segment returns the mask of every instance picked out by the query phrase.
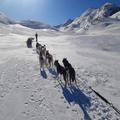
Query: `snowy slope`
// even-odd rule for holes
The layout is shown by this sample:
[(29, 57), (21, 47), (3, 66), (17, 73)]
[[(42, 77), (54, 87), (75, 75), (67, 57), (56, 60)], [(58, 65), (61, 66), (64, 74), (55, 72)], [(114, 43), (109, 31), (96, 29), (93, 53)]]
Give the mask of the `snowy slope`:
[(14, 21), (9, 18), (4, 14), (1, 12), (0, 13), (0, 23), (8, 25), (9, 24), (14, 24), (16, 22)]
[[(107, 35), (112, 34), (114, 35), (117, 34), (119, 35), (120, 31), (120, 21), (116, 20), (117, 19), (108, 18), (106, 19), (105, 19), (99, 23), (89, 26), (89, 30), (88, 28), (86, 32), (85, 30), (85, 34), (94, 34), (92, 35), (98, 34), (96, 35), (103, 34), (109, 34)], [(79, 31), (80, 30), (76, 31), (79, 32)]]
[(38, 21), (28, 20), (21, 21), (19, 22), (11, 20), (11, 19), (4, 14), (5, 13), (0, 12), (0, 27), (3, 27), (5, 25), (9, 25), (14, 24), (18, 25), (19, 23), (19, 25), (34, 29), (48, 29), (46, 30), (50, 29), (53, 30), (58, 31), (56, 28), (44, 23)]
[(51, 29), (55, 30), (57, 29), (47, 24), (45, 24), (41, 22), (30, 20), (25, 20), (18, 23), (20, 24), (27, 27), (35, 29)]
[[(0, 23), (0, 120), (119, 120), (120, 116), (107, 104), (103, 101), (91, 90), (89, 86), (90, 86), (97, 91), (106, 98), (106, 99), (114, 104), (114, 106), (120, 110), (120, 68), (120, 25), (119, 20), (115, 20), (114, 18), (105, 18), (98, 22), (98, 21), (90, 26), (86, 33), (81, 35), (79, 33), (69, 32), (66, 33), (52, 30), (53, 29), (34, 29), (23, 26), (19, 24), (12, 25), (8, 25)], [(39, 36), (39, 42), (43, 45), (45, 44), (47, 48), (53, 56), (54, 58), (59, 60), (60, 64), (62, 64), (62, 60), (65, 56), (68, 59), (75, 69), (76, 73), (77, 85), (73, 84), (72, 86), (64, 87), (64, 81), (57, 81), (56, 76), (55, 68), (51, 69), (46, 68), (41, 72), (40, 70), (38, 56), (36, 53), (35, 47), (36, 43), (33, 41), (33, 48), (26, 48), (26, 40), (30, 37), (36, 37), (33, 35), (37, 32)], [(94, 14), (94, 10), (90, 9), (90, 10), (83, 14), (83, 16), (89, 19), (88, 14)]]
[(0, 24), (0, 34), (12, 34), (10, 33), (15, 34), (24, 35), (28, 35), (35, 36), (33, 35), (37, 32), (39, 35), (40, 33), (42, 37), (43, 34), (47, 36), (48, 34), (52, 34), (57, 35), (61, 34), (61, 33), (55, 30), (51, 29), (34, 29), (20, 25), (21, 24), (12, 24), (14, 25), (10, 24), (11, 25)]
[(55, 26), (54, 27), (58, 29), (62, 27), (65, 27), (73, 22), (73, 20), (72, 19), (68, 19), (64, 24), (62, 24)]
[(110, 17), (118, 20), (120, 20), (120, 12), (118, 12), (114, 14)]
[[(76, 18), (72, 23), (64, 27), (61, 27), (60, 30), (70, 31), (74, 31), (72, 30), (76, 31), (83, 32), (89, 29), (90, 26), (96, 24), (100, 23), (102, 21), (117, 12), (120, 11), (120, 7), (114, 5), (110, 3), (108, 3), (104, 4), (101, 8), (95, 9), (89, 9), (83, 13), (80, 17)], [(109, 23), (109, 19), (107, 19), (108, 21)]]
[[(29, 49), (26, 46), (26, 41), (28, 37), (34, 37), (34, 30), (18, 25), (10, 26), (9, 26), (11, 30), (13, 26), (13, 30), (8, 33), (7, 29), (4, 25), (4, 33), (0, 33), (0, 120), (62, 120), (102, 120), (119, 120), (120, 118), (116, 112), (93, 93), (89, 87), (90, 85), (99, 92), (119, 109), (120, 109), (120, 94), (119, 96), (120, 88), (120, 80), (119, 82), (120, 74), (120, 63), (119, 65), (120, 57), (120, 44), (119, 35), (113, 35), (109, 34), (105, 35), (99, 33), (99, 35), (78, 35), (73, 33), (68, 34), (58, 33), (49, 31), (43, 32), (42, 30), (38, 30), (39, 38), (39, 42), (46, 45), (48, 50), (52, 53), (54, 59), (58, 59), (61, 64), (63, 57), (67, 57), (74, 67), (76, 71), (77, 79), (78, 86), (75, 85), (70, 87), (64, 88), (64, 81), (60, 84), (55, 77), (55, 73), (49, 69), (45, 68), (44, 72), (40, 72), (38, 57), (35, 51), (35, 44), (33, 41), (33, 48)], [(17, 29), (22, 29), (22, 35)], [(16, 33), (14, 30), (17, 30)]]

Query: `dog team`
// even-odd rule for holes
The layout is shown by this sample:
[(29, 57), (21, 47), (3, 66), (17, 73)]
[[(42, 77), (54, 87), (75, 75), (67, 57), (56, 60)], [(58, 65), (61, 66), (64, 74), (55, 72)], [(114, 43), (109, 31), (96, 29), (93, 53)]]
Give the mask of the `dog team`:
[(43, 46), (39, 43), (37, 41), (36, 46), (36, 51), (39, 56), (39, 60), (40, 68), (41, 70), (45, 68), (43, 67), (47, 67), (50, 68), (51, 67), (52, 69), (53, 65), (53, 56), (48, 52), (50, 51), (46, 50), (46, 46), (44, 44)]
[[(55, 59), (54, 64), (55, 65), (58, 75), (60, 75), (60, 78), (62, 75), (65, 82), (65, 88), (67, 85), (71, 85), (72, 82), (76, 82), (74, 83), (77, 84), (76, 79), (76, 74), (74, 69), (71, 64), (70, 64), (66, 58), (63, 58), (62, 63), (63, 61), (64, 68), (63, 66), (59, 64), (58, 60), (56, 60)], [(60, 79), (61, 81), (61, 78)]]
[(37, 33), (35, 34), (36, 40), (36, 53), (38, 54), (39, 58), (40, 70), (44, 69), (45, 67), (50, 68), (54, 68), (54, 66), (55, 66), (58, 78), (59, 79), (61, 80), (62, 78), (60, 77), (63, 77), (65, 84), (65, 88), (67, 85), (71, 85), (72, 82), (76, 82), (74, 83), (77, 84), (76, 79), (76, 75), (74, 74), (76, 74), (74, 69), (70, 63), (68, 62), (67, 58), (63, 58), (62, 62), (64, 66), (60, 65), (59, 61), (57, 60), (54, 61), (53, 59), (53, 55), (49, 53), (50, 52), (46, 49), (46, 45), (41, 45), (38, 41), (38, 35)]

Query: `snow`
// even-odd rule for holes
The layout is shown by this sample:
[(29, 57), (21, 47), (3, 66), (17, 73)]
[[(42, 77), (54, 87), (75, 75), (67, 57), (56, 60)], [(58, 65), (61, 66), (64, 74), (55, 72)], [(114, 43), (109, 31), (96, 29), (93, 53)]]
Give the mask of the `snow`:
[(111, 18), (113, 18), (119, 20), (120, 18), (120, 11), (116, 13), (111, 16)]
[(18, 22), (18, 24), (31, 28), (36, 29), (50, 29), (55, 30), (57, 29), (49, 25), (38, 21), (29, 20), (25, 20), (23, 21)]
[[(33, 29), (29, 27), (18, 24), (6, 24), (0, 23), (0, 120), (68, 120), (119, 120), (120, 116), (107, 104), (98, 97), (90, 88), (91, 87), (98, 92), (103, 96), (117, 108), (120, 110), (120, 78), (120, 34), (120, 21), (115, 16), (119, 16), (119, 12), (110, 17), (105, 17), (103, 20), (103, 13), (110, 10), (117, 7), (107, 3), (100, 9), (90, 9), (83, 14), (80, 18), (77, 18), (65, 28), (60, 28), (61, 30), (66, 28), (66, 32), (57, 31), (51, 28), (45, 27), (42, 29)], [(43, 45), (45, 44), (47, 48), (53, 56), (54, 60), (57, 59), (62, 65), (62, 60), (65, 56), (69, 61), (75, 69), (76, 73), (77, 84), (76, 86), (73, 82), (72, 86), (67, 86), (67, 88), (64, 87), (64, 81), (59, 81), (56, 77), (56, 73), (55, 68), (51, 69), (46, 68), (42, 71), (40, 71), (38, 56), (35, 48), (36, 44), (34, 40), (31, 48), (27, 48), (26, 44), (26, 40), (30, 37), (34, 37), (36, 31), (39, 36), (39, 42)], [(30, 25), (36, 25), (37, 22), (26, 21), (25, 24)], [(101, 16), (101, 20), (95, 21), (96, 17)], [(37, 25), (39, 24), (44, 26), (44, 24), (39, 22)]]
[(62, 60), (65, 56), (69, 60), (74, 67), (76, 71), (78, 86), (75, 85), (70, 87), (64, 88), (64, 80), (63, 83), (59, 83), (51, 70), (46, 68), (43, 72), (40, 72), (38, 57), (35, 51), (35, 42), (33, 42), (33, 48), (29, 49), (26, 46), (26, 41), (28, 37), (34, 37), (36, 30), (35, 30), (17, 25), (9, 25), (9, 27), (4, 26), (0, 28), (0, 29), (4, 31), (0, 35), (0, 73), (0, 120), (39, 120), (67, 120), (65, 119), (74, 120), (88, 120), (92, 119), (97, 120), (119, 120), (120, 118), (116, 112), (108, 105), (104, 102), (92, 92), (89, 86), (91, 86), (100, 93), (111, 102), (120, 110), (120, 103), (119, 105), (120, 97), (119, 93), (120, 91), (120, 79), (120, 63), (119, 65), (120, 57), (120, 49), (119, 45), (120, 45), (119, 35), (113, 35), (109, 34), (109, 32), (105, 35), (101, 33), (92, 35), (89, 34), (85, 35), (81, 35), (73, 33), (68, 34), (51, 31), (37, 30), (39, 37), (39, 42), (42, 44), (46, 44), (47, 48), (53, 55), (55, 60), (57, 58), (62, 65)]
[[(73, 20), (74, 21), (66, 26), (63, 26), (59, 29), (62, 31), (70, 31), (68, 32), (73, 31), (78, 32), (84, 34), (82, 33), (86, 32), (89, 28), (90, 27), (94, 25), (100, 24), (102, 22), (107, 19), (108, 22), (112, 20), (107, 18), (111, 17), (110, 16), (118, 12), (119, 10), (120, 12), (120, 7), (110, 3), (108, 3), (104, 4), (102, 7), (95, 9), (96, 8), (92, 9), (92, 8), (87, 10), (79, 17)], [(115, 19), (114, 20), (115, 22)]]
[(10, 24), (14, 24), (16, 22), (7, 17), (4, 13), (0, 12), (0, 23), (7, 24), (7, 25)]
[(12, 26), (14, 23), (14, 26), (18, 26), (21, 27), (19, 26), (23, 27), (21, 26), (30, 28), (35, 29), (47, 29), (57, 31), (57, 29), (56, 28), (44, 23), (38, 21), (30, 20), (16, 21), (15, 21), (11, 19), (3, 13), (1, 11), (0, 14), (0, 24)]
[[(100, 34), (106, 34), (119, 35), (120, 31), (120, 21), (119, 21), (115, 19), (112, 19), (109, 18), (105, 19), (99, 23), (94, 25), (91, 25), (87, 31), (85, 31), (85, 34), (92, 34), (90, 35), (95, 34), (93, 35), (97, 34), (99, 35)], [(78, 32), (79, 34), (79, 31)]]
[(73, 20), (72, 19), (68, 19), (67, 22), (66, 20), (64, 24), (59, 24), (61, 25), (54, 26), (55, 28), (60, 29), (61, 27), (65, 27), (73, 22)]

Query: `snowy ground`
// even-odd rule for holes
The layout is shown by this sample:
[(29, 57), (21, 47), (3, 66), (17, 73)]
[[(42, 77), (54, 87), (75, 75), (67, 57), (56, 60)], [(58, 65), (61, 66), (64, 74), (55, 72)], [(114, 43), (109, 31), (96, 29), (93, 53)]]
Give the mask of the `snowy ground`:
[[(25, 43), (28, 37), (34, 34), (33, 30), (29, 29), (29, 31), (21, 33), (21, 29), (23, 30), (27, 28), (18, 27), (16, 33), (12, 31), (14, 31), (14, 27), (6, 32), (7, 27), (0, 35), (0, 120), (68, 120), (119, 120), (120, 116), (111, 108), (92, 92), (89, 86), (91, 86), (100, 93), (111, 102), (120, 110), (120, 79), (119, 81), (120, 75), (120, 44), (119, 35), (81, 35), (75, 34), (71, 35), (67, 34), (57, 33), (46, 31), (39, 32), (39, 42), (42, 44), (46, 44), (47, 48), (53, 55), (54, 59), (58, 59), (61, 64), (62, 59), (65, 57), (69, 60), (76, 70), (78, 86), (73, 86), (66, 88), (55, 79), (54, 73), (51, 69), (40, 72), (38, 57), (35, 51), (35, 43), (33, 43), (33, 48), (27, 48)], [(18, 32), (20, 34), (15, 34)]]

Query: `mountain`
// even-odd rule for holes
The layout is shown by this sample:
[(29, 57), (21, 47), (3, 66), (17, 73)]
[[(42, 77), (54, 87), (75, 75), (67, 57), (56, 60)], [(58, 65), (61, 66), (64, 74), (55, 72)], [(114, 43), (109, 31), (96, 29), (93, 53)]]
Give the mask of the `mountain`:
[(115, 19), (120, 20), (120, 11), (116, 13), (111, 16), (111, 18)]
[(20, 22), (19, 23), (19, 24), (30, 28), (37, 29), (51, 29), (55, 30), (57, 29), (49, 25), (38, 21), (29, 20), (25, 20)]
[(64, 27), (65, 27), (73, 22), (73, 19), (69, 19), (63, 24), (61, 24), (53, 27), (57, 28)]
[(0, 23), (8, 25), (9, 24), (15, 24), (15, 21), (12, 20), (4, 14), (5, 13), (0, 12)]
[[(109, 24), (113, 24), (117, 22), (116, 21), (118, 22), (118, 20), (120, 17), (120, 12), (119, 14), (120, 8), (120, 7), (119, 7), (115, 5), (110, 3), (108, 3), (104, 4), (101, 8), (93, 9), (89, 9), (86, 11), (79, 17), (73, 20), (71, 19), (67, 20), (64, 24), (62, 24), (55, 26), (51, 26), (47, 24), (37, 21), (29, 20), (25, 20), (18, 22), (12, 20), (4, 14), (0, 12), (0, 23), (7, 25), (12, 24), (19, 24), (26, 27), (34, 29), (43, 29), (58, 30), (58, 29), (62, 31), (69, 31), (82, 32), (82, 33), (87, 31), (91, 26), (93, 26), (98, 27), (95, 25), (97, 25), (101, 26), (99, 25), (105, 26)], [(102, 23), (106, 25), (104, 25), (100, 24)], [(105, 24), (104, 22), (105, 20)]]
[(108, 3), (104, 4), (101, 8), (95, 9), (89, 9), (86, 11), (79, 17), (74, 20), (73, 21), (73, 22), (64, 27), (63, 25), (60, 29), (60, 30), (69, 31), (75, 30), (84, 31), (86, 30), (92, 25), (100, 23), (100, 22), (105, 20), (107, 18), (119, 11), (120, 11), (120, 7), (119, 7), (115, 5), (110, 3)]
[(45, 29), (58, 30), (56, 28), (44, 23), (38, 21), (28, 20), (21, 21), (17, 22), (13, 20), (12, 20), (4, 14), (5, 13), (0, 12), (0, 24), (5, 25), (18, 24), (19, 24), (26, 27), (34, 29)]

